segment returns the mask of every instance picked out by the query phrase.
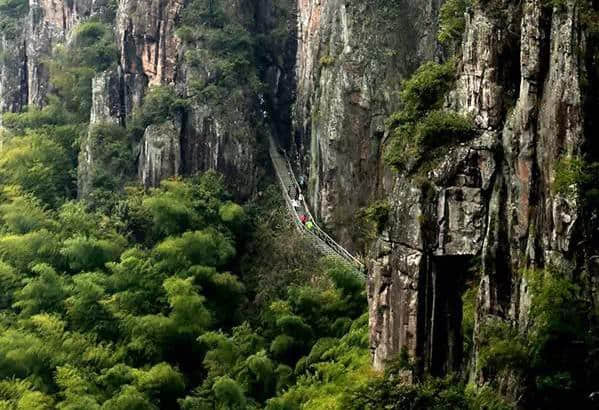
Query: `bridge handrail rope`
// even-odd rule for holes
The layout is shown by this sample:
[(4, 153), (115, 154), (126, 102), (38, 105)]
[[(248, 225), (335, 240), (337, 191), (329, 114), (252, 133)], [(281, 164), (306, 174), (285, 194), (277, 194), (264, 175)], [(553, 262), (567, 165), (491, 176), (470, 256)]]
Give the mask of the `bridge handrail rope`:
[(299, 219), (299, 215), (297, 213), (285, 188), (286, 185), (284, 181), (275, 158), (276, 158), (276, 154), (275, 149), (271, 142), (270, 152), (271, 158), (278, 178), (283, 190), (283, 195), (288, 209), (291, 213), (291, 215), (297, 228), (303, 231), (305, 229), (302, 225)]
[[(296, 226), (301, 232), (310, 234), (339, 256), (357, 267), (362, 271), (364, 266), (360, 261), (339, 244), (318, 226), (307, 205), (305, 198), (302, 198), (302, 204), (307, 215), (312, 222), (314, 227), (312, 231), (308, 230), (301, 222), (298, 214), (295, 208), (287, 190), (287, 184), (283, 176), (283, 172), (287, 172), (291, 183), (299, 190), (300, 188), (294, 174), (289, 160), (286, 155), (284, 159), (279, 153), (273, 138), (271, 136), (269, 150), (272, 162), (279, 181), (281, 185), (286, 204)], [(280, 169), (283, 164), (285, 170)]]
[[(336, 242), (332, 237), (323, 230), (320, 227), (311, 213), (309, 208), (305, 200), (305, 197), (302, 196), (303, 205), (310, 218), (313, 222), (314, 226), (314, 233), (329, 246), (336, 252), (346, 259), (353, 263), (362, 269), (363, 268), (363, 264), (347, 250)], [(285, 157), (290, 174), (296, 189), (300, 189), (299, 185), (297, 181), (290, 162), (286, 154)]]

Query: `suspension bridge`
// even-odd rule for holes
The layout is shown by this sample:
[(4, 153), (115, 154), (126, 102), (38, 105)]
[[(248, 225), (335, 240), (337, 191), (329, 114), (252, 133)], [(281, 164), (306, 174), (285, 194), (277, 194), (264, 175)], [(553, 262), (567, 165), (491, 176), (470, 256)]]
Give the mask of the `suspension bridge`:
[[(344, 261), (352, 266), (364, 277), (364, 266), (361, 261), (340, 245), (317, 224), (315, 219), (312, 214), (302, 194), (299, 201), (299, 207), (294, 206), (293, 201), (289, 193), (288, 188), (293, 186), (297, 190), (301, 190), (288, 157), (279, 149), (273, 137), (270, 137), (270, 145), (269, 152), (283, 195), (287, 209), (299, 233), (309, 240), (323, 255), (335, 257)], [(313, 224), (313, 226), (310, 230), (301, 222), (300, 217), (304, 213)]]

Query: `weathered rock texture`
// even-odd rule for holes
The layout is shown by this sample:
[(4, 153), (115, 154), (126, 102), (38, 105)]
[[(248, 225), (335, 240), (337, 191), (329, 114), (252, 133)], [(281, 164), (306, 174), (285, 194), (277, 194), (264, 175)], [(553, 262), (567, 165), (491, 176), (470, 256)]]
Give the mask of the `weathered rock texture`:
[[(447, 107), (473, 117), (480, 134), (474, 141), (455, 146), (419, 175), (396, 175), (381, 160), (385, 138), (384, 119), (399, 106), (400, 81), (424, 61), (442, 58), (435, 37), (439, 1), (402, 1), (386, 9), (386, 3), (306, 0), (298, 2), (297, 97), (294, 108), (294, 134), (289, 142), (297, 167), (310, 176), (310, 201), (317, 214), (349, 248), (355, 244), (352, 230), (357, 209), (377, 199), (387, 199), (391, 206), (391, 219), (384, 233), (369, 250), (370, 335), (374, 364), (378, 368), (404, 348), (419, 360), (420, 371), (441, 374), (460, 369), (462, 361), (461, 297), (467, 286), (479, 286), (477, 326), (495, 316), (525, 328), (530, 300), (522, 271), (527, 267), (541, 267), (577, 258), (581, 212), (579, 200), (563, 197), (551, 191), (558, 159), (579, 155), (585, 143), (584, 118), (593, 113), (583, 111), (585, 41), (578, 9), (573, 1), (564, 9), (546, 7), (541, 0), (476, 2), (467, 13), (455, 87), (447, 101)], [(596, 283), (595, 273), (585, 280)]]
[(153, 187), (158, 185), (163, 178), (180, 175), (181, 169), (181, 148), (180, 144), (181, 126), (170, 121), (168, 121), (162, 124), (152, 125), (146, 128), (142, 142), (138, 166), (138, 174), (141, 181), (145, 187)]
[(389, 179), (384, 178), (385, 171), (380, 166), (384, 133), (384, 121), (399, 105), (398, 93), (400, 82), (418, 67), (423, 61), (433, 59), (439, 54), (436, 42), (436, 16), (441, 0), (389, 2), (380, 1), (362, 2), (339, 0), (320, 1), (303, 0), (298, 2), (299, 32), (297, 66), (297, 99), (295, 105), (295, 131), (294, 148), (299, 154), (298, 163), (310, 177), (310, 201), (317, 214), (347, 246), (352, 247), (352, 220), (357, 209), (367, 204)]
[[(583, 104), (581, 80), (585, 67), (580, 65), (586, 49), (577, 8), (570, 4), (565, 10), (552, 10), (542, 6), (541, 0), (528, 0), (523, 2), (497, 1), (491, 6), (477, 2), (468, 14), (456, 84), (449, 103), (455, 109), (474, 118), (481, 135), (474, 140), (454, 147), (423, 176), (399, 175), (388, 195), (393, 211), (387, 234), (379, 239), (373, 248), (369, 284), (371, 339), (375, 367), (380, 367), (403, 348), (420, 359), (421, 371), (440, 374), (459, 369), (462, 353), (461, 316), (461, 294), (472, 280), (479, 284), (477, 328), (490, 317), (497, 317), (526, 328), (530, 299), (522, 272), (527, 267), (541, 268), (583, 254), (575, 243), (582, 228), (579, 224), (581, 209), (576, 199), (563, 197), (552, 191), (558, 159), (579, 155), (585, 142), (584, 122)], [(473, 265), (479, 277), (470, 272)]]
[(131, 113), (134, 108), (140, 105), (148, 85), (174, 84), (177, 78), (178, 60), (180, 41), (175, 35), (176, 23), (183, 6), (183, 0), (120, 0), (116, 20), (116, 32), (121, 58), (120, 64), (124, 74), (125, 97), (124, 102), (127, 113)]
[[(90, 113), (89, 131), (87, 135), (81, 139), (80, 147), (78, 173), (78, 190), (79, 196), (85, 197), (92, 190), (93, 176), (96, 170), (106, 166), (99, 158), (103, 156), (102, 154), (105, 147), (98, 141), (94, 141), (91, 134), (95, 126), (114, 125), (123, 125), (125, 118), (125, 114), (122, 102), (122, 84), (120, 70), (119, 69), (109, 70), (93, 78), (92, 83), (92, 105)], [(122, 173), (123, 169), (113, 170), (107, 169), (108, 172)]]
[(18, 111), (27, 105), (43, 105), (49, 89), (47, 68), (43, 63), (55, 45), (66, 40), (67, 35), (74, 26), (83, 19), (96, 14), (104, 12), (106, 2), (89, 0), (71, 1), (30, 0), (29, 13), (16, 23), (17, 31), (14, 35), (0, 34), (1, 40), (0, 46), (3, 57), (0, 67), (0, 106), (1, 112), (10, 111)]
[[(156, 186), (162, 179), (177, 175), (187, 175), (210, 169), (223, 172), (233, 191), (245, 198), (255, 191), (265, 152), (259, 148), (268, 139), (263, 134), (270, 131), (288, 133), (295, 57), (295, 25), (294, 2), (265, 0), (249, 3), (232, 0), (225, 1), (224, 9), (230, 19), (252, 33), (269, 35), (275, 29), (279, 35), (261, 49), (260, 67), (251, 68), (269, 87), (261, 97), (247, 85), (240, 85), (224, 99), (194, 101), (193, 82), (203, 78), (190, 78), (190, 68), (185, 57), (186, 50), (201, 51), (205, 57), (197, 70), (205, 74), (204, 80), (212, 80), (216, 61), (202, 42), (185, 46), (175, 33), (185, 5), (183, 0), (118, 0), (115, 7), (105, 0), (83, 0), (67, 1), (31, 0), (29, 14), (23, 16), (17, 36), (1, 36), (0, 47), (3, 57), (0, 67), (0, 112), (19, 111), (29, 105), (44, 106), (50, 90), (48, 67), (43, 62), (50, 57), (55, 46), (68, 41), (73, 28), (80, 22), (93, 16), (113, 24), (120, 57), (116, 69), (97, 75), (92, 84), (93, 98), (90, 125), (108, 123), (126, 126), (141, 104), (149, 89), (156, 85), (174, 86), (181, 96), (190, 100), (190, 108), (176, 126), (168, 131), (161, 125), (148, 130), (140, 141), (135, 142), (134, 152), (138, 152), (137, 174), (146, 187)], [(102, 148), (89, 146), (91, 138), (82, 138), (78, 184), (80, 196), (86, 196), (92, 187), (89, 178), (94, 168), (103, 167), (96, 160)], [(274, 121), (264, 121), (264, 109), (273, 113)]]

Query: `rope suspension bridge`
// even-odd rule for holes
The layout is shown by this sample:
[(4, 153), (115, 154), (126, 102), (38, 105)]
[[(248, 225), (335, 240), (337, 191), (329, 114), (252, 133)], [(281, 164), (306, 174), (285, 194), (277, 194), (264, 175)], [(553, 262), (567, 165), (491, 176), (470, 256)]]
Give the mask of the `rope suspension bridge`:
[[(274, 139), (270, 136), (270, 145), (269, 152), (283, 195), (287, 209), (299, 233), (309, 240), (323, 255), (330, 256), (341, 259), (352, 266), (364, 277), (364, 265), (346, 249), (340, 245), (324, 231), (319, 227), (311, 213), (303, 196), (300, 197), (299, 203), (299, 207), (294, 206), (293, 201), (288, 191), (288, 187), (293, 187), (300, 192), (300, 188), (288, 158), (280, 152)], [(300, 221), (300, 214), (306, 215), (313, 225), (312, 229), (308, 229), (305, 224)]]

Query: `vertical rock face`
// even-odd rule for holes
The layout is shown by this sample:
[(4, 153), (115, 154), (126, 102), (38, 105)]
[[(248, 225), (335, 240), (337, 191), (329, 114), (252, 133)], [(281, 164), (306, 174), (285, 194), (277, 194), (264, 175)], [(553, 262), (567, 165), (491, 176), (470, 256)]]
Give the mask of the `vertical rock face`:
[(297, 99), (295, 105), (295, 138), (292, 142), (299, 155), (298, 165), (310, 174), (310, 200), (318, 215), (336, 231), (338, 237), (351, 247), (351, 224), (356, 210), (371, 200), (376, 192), (380, 192), (385, 179), (380, 165), (382, 141), (384, 136), (384, 121), (397, 107), (400, 81), (415, 69), (422, 61), (433, 59), (438, 53), (435, 37), (436, 16), (440, 0), (406, 1), (389, 4), (385, 2), (352, 2), (341, 0), (300, 0), (298, 4), (298, 18)]
[(251, 107), (245, 98), (229, 100), (229, 106), (221, 110), (205, 105), (199, 104), (193, 106), (187, 118), (186, 131), (182, 141), (183, 153), (182, 159), (186, 172), (193, 173), (207, 169), (215, 169), (223, 173), (228, 184), (242, 196), (249, 196), (252, 192), (257, 183), (258, 175), (256, 131), (248, 115), (247, 107)]
[[(242, 84), (221, 99), (205, 101), (195, 99), (197, 92), (194, 88), (199, 81), (208, 84), (212, 81), (218, 63), (202, 43), (183, 45), (175, 33), (184, 5), (182, 0), (120, 0), (117, 16), (117, 36), (121, 54), (121, 67), (123, 74), (123, 109), (129, 115), (140, 105), (148, 88), (157, 85), (174, 86), (191, 104), (179, 124), (164, 124), (147, 130), (141, 143), (138, 165), (138, 174), (145, 186), (156, 186), (162, 178), (183, 174), (187, 175), (210, 169), (221, 172), (234, 192), (243, 197), (249, 196), (256, 188), (261, 165), (258, 158), (262, 110), (257, 94)], [(252, 4), (236, 1), (227, 1), (223, 8), (230, 19), (251, 32), (266, 32), (280, 21), (273, 21), (275, 6), (270, 0), (263, 0)], [(187, 51), (202, 54), (204, 58), (192, 68), (185, 57)], [(277, 94), (282, 82), (271, 85), (272, 94)], [(277, 67), (271, 60), (269, 67)], [(283, 16), (287, 20), (293, 16)]]
[(177, 78), (178, 56), (180, 48), (180, 42), (175, 35), (176, 23), (183, 6), (183, 0), (120, 0), (116, 20), (117, 41), (119, 45), (121, 57), (120, 64), (124, 73), (125, 101), (126, 111), (130, 114), (135, 107), (139, 107), (148, 85), (174, 84)]
[[(3, 35), (0, 42), (3, 58), (0, 64), (0, 112), (23, 110), (27, 105), (44, 106), (50, 89), (48, 68), (44, 62), (50, 57), (55, 46), (69, 41), (70, 35), (77, 24), (94, 15), (112, 24), (120, 56), (116, 69), (99, 75), (93, 80), (90, 125), (107, 124), (125, 125), (140, 106), (150, 87), (164, 85), (175, 88), (180, 96), (192, 102), (196, 93), (189, 75), (190, 69), (184, 54), (194, 47), (206, 54), (199, 67), (210, 81), (217, 67), (202, 43), (185, 47), (175, 34), (184, 6), (183, 0), (118, 0), (115, 7), (107, 0), (79, 0), (69, 1), (31, 0), (28, 13), (22, 16), (16, 33), (10, 37)], [(289, 132), (289, 110), (293, 77), (294, 54), (280, 48), (286, 43), (294, 51), (294, 39), (284, 31), (286, 37), (261, 50), (265, 55), (259, 74), (268, 86), (268, 94), (260, 97), (244, 85), (223, 100), (193, 102), (177, 124), (159, 125), (148, 130), (133, 150), (138, 153), (137, 174), (146, 186), (156, 186), (162, 178), (212, 169), (222, 172), (237, 194), (245, 198), (254, 191), (262, 165), (258, 160), (260, 135), (271, 127), (263, 118), (263, 107), (260, 102), (268, 99), (275, 121), (274, 132)], [(289, 0), (275, 4), (270, 0), (263, 0), (250, 4), (232, 0), (226, 2), (224, 9), (232, 21), (255, 34), (267, 33), (280, 27), (294, 27), (294, 2)], [(91, 138), (83, 138), (79, 166), (79, 194), (84, 197), (90, 189), (89, 177), (94, 169), (104, 165), (96, 161), (100, 147), (90, 147)]]
[(125, 114), (123, 106), (121, 75), (120, 69), (113, 69), (102, 73), (92, 79), (92, 105), (90, 115), (90, 125), (105, 123), (111, 123), (117, 125), (122, 123), (125, 119)]
[(92, 15), (100, 12), (104, 4), (90, 0), (71, 1), (65, 0), (54, 1), (50, 0), (31, 0), (29, 6), (30, 10), (26, 20), (26, 50), (28, 73), (28, 105), (42, 106), (49, 91), (49, 77), (48, 70), (43, 61), (51, 54), (52, 48), (59, 43), (64, 42), (72, 29), (82, 20)]
[[(98, 158), (102, 156), (101, 153), (104, 147), (96, 142), (91, 136), (93, 130), (95, 126), (113, 125), (117, 126), (122, 124), (125, 118), (125, 114), (122, 103), (122, 86), (120, 69), (113, 69), (100, 74), (92, 79), (92, 105), (90, 114), (89, 129), (88, 133), (85, 137), (81, 139), (80, 147), (78, 173), (78, 196), (83, 197), (88, 195), (92, 188), (93, 177), (95, 169), (100, 168), (104, 165)], [(122, 170), (114, 170), (117, 172), (122, 172)]]
[[(126, 125), (152, 86), (171, 85), (190, 106), (178, 119), (149, 126), (131, 150), (139, 155), (130, 167), (147, 188), (158, 185), (161, 179), (211, 169), (221, 171), (239, 196), (248, 197), (255, 189), (265, 160), (265, 132), (272, 131), (293, 156), (294, 167), (309, 176), (309, 198), (315, 212), (348, 248), (354, 247), (353, 228), (356, 210), (379, 198), (390, 202), (390, 223), (368, 253), (371, 348), (376, 368), (404, 349), (420, 359), (420, 370), (441, 374), (458, 368), (461, 354), (461, 291), (473, 279), (469, 269), (475, 264), (480, 275), (477, 319), (480, 324), (493, 315), (525, 326), (529, 300), (526, 283), (518, 274), (524, 267), (539, 267), (575, 256), (581, 217), (579, 200), (560, 196), (551, 191), (559, 158), (577, 156), (585, 140), (583, 127), (590, 113), (583, 110), (582, 63), (586, 47), (578, 9), (569, 0), (565, 8), (548, 9), (543, 0), (475, 2), (467, 14), (455, 86), (446, 106), (473, 117), (479, 132), (477, 139), (451, 147), (421, 176), (393, 173), (381, 160), (387, 138), (384, 121), (400, 106), (401, 83), (424, 61), (444, 58), (436, 39), (438, 10), (443, 0), (361, 1), (338, 0), (224, 1), (227, 17), (258, 38), (283, 33), (282, 38), (262, 46), (255, 74), (265, 83), (266, 92), (253, 90), (249, 84), (236, 84), (233, 91), (216, 99), (196, 99), (197, 84), (214, 82), (218, 61), (202, 40), (184, 44), (175, 34), (184, 6), (183, 0), (119, 0), (115, 11), (107, 0), (31, 0), (28, 13), (20, 17), (16, 32), (0, 36), (0, 112), (18, 111), (29, 105), (43, 105), (50, 90), (47, 67), (43, 63), (58, 43), (67, 41), (75, 25), (92, 16), (112, 16), (120, 55), (118, 67), (96, 76), (92, 85), (93, 98), (90, 125)], [(99, 138), (89, 137), (82, 138), (78, 188), (83, 196), (89, 191), (94, 168), (102, 168)], [(190, 51), (202, 56), (192, 63), (184, 56)]]
[(142, 142), (138, 166), (138, 174), (141, 181), (146, 188), (158, 186), (161, 180), (168, 177), (180, 175), (181, 159), (181, 149), (180, 142), (181, 126), (176, 124), (171, 121), (168, 121), (162, 124), (152, 125), (146, 128)]
[(580, 62), (585, 52), (578, 12), (574, 6), (553, 10), (543, 7), (541, 0), (528, 0), (523, 2), (498, 1), (492, 8), (477, 1), (467, 16), (457, 80), (449, 104), (459, 111), (472, 116), (480, 132), (478, 139), (454, 147), (427, 173), (425, 179), (403, 175), (395, 179), (392, 190), (387, 192), (393, 211), (388, 233), (380, 238), (372, 249), (369, 288), (371, 339), (375, 367), (380, 368), (403, 348), (422, 360), (420, 371), (442, 374), (459, 368), (461, 352), (461, 294), (472, 277), (468, 269), (474, 264), (480, 274), (477, 319), (479, 325), (491, 317), (499, 317), (525, 328), (530, 301), (522, 270), (529, 267), (541, 268), (581, 254), (582, 250), (574, 248), (574, 239), (579, 232), (580, 206), (575, 198), (565, 198), (551, 190), (559, 158), (576, 156), (585, 142), (581, 79), (584, 69)]
[[(0, 52), (3, 57), (0, 67), (0, 112), (13, 112), (20, 111), (23, 107), (27, 105), (28, 93), (28, 83), (27, 79), (28, 71), (26, 60), (25, 47), (25, 41), (22, 35), (19, 35), (15, 38), (8, 38), (3, 34), (0, 40)], [(2, 124), (0, 117), (0, 125)]]
[(31, 0), (29, 6), (29, 12), (17, 20), (15, 33), (1, 33), (1, 45), (3, 58), (0, 62), (0, 112), (13, 111), (19, 111), (27, 105), (42, 106), (49, 90), (48, 77), (48, 71), (43, 61), (49, 56), (52, 49), (57, 43), (65, 41), (66, 37), (72, 28), (81, 20), (93, 14), (101, 12), (105, 9), (104, 0), (94, 1), (90, 0), (68, 1)]

